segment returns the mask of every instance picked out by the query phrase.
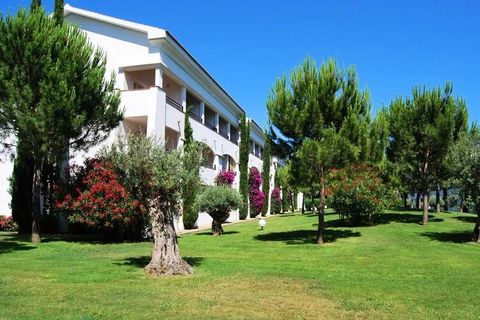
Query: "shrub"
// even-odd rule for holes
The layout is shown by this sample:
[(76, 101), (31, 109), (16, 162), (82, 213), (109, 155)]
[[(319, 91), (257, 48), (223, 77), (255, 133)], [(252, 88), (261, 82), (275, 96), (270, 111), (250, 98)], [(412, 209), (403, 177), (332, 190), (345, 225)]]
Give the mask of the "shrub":
[(312, 200), (313, 199), (308, 199), (307, 197), (304, 201), (305, 209), (308, 211), (312, 211), (313, 209), (313, 207), (319, 208), (320, 203), (320, 199), (316, 198)]
[(257, 168), (251, 168), (249, 176), (249, 189), (250, 211), (250, 217), (254, 217), (260, 214), (264, 205), (265, 201), (265, 197), (264, 193), (260, 189), (262, 182), (262, 178)]
[(281, 205), (282, 207), (281, 201), (282, 203), (281, 194), (281, 189), (277, 187), (276, 187), (272, 190), (271, 199), (271, 209), (272, 213), (277, 214), (281, 212)]
[(236, 173), (231, 171), (225, 170), (223, 170), (219, 172), (220, 173), (216, 176), (215, 181), (216, 185), (221, 186), (227, 186), (231, 187), (233, 184), (236, 174)]
[(392, 200), (392, 192), (383, 182), (381, 178), (381, 172), (378, 168), (371, 165), (362, 164), (360, 165), (354, 165), (348, 168), (339, 170), (333, 170), (329, 177), (332, 189), (332, 195), (329, 201), (331, 206), (339, 215), (341, 219), (348, 222), (353, 225), (371, 224), (375, 215), (379, 214), (388, 207)]
[(223, 234), (223, 229), (222, 225), (228, 218), (231, 211), (240, 207), (242, 203), (240, 194), (235, 190), (229, 187), (223, 186), (210, 186), (205, 188), (203, 192), (197, 197), (196, 205), (199, 211), (207, 212), (212, 218), (212, 235), (219, 235)]
[(9, 231), (11, 232), (18, 231), (18, 226), (15, 221), (14, 221), (12, 216), (6, 216), (0, 215), (0, 231)]
[(75, 186), (75, 191), (68, 193), (63, 199), (57, 203), (57, 207), (65, 209), (68, 214), (68, 221), (74, 225), (79, 225), (89, 231), (101, 233), (107, 240), (138, 239), (142, 237), (146, 212), (145, 206), (139, 201), (134, 199), (130, 193), (119, 183), (118, 176), (109, 161), (91, 160), (86, 163), (85, 167), (75, 167), (71, 169), (74, 171), (73, 179)]

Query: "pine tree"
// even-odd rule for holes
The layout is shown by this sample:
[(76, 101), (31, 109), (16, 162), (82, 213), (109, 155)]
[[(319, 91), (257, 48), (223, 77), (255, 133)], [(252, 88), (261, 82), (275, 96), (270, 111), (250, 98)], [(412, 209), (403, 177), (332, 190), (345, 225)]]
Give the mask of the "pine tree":
[(246, 219), (248, 215), (248, 173), (248, 165), (250, 149), (250, 129), (249, 124), (245, 115), (243, 115), (240, 125), (241, 134), (240, 149), (240, 160), (239, 164), (240, 176), (239, 189), (242, 199), (242, 205), (240, 208), (240, 219)]
[(40, 201), (42, 170), (46, 160), (55, 162), (65, 150), (65, 141), (69, 141), (69, 148), (85, 150), (106, 138), (112, 128), (116, 127), (123, 117), (119, 107), (120, 102), (119, 95), (114, 89), (114, 78), (105, 81), (106, 61), (104, 53), (89, 44), (86, 35), (77, 28), (63, 24), (59, 25), (40, 8), (32, 11), (28, 14), (25, 10), (19, 10), (15, 16), (9, 16), (0, 19), (0, 138), (5, 142), (5, 138), (13, 135), (22, 139), (23, 148), (29, 151), (33, 161), (32, 213), (32, 242), (40, 243)]
[(336, 62), (330, 59), (317, 70), (315, 63), (312, 59), (307, 58), (300, 66), (293, 71), (288, 83), (285, 76), (281, 77), (276, 83), (267, 101), (267, 105), (269, 120), (273, 127), (270, 132), (280, 131), (281, 135), (274, 134), (270, 137), (283, 150), (287, 150), (290, 157), (295, 156), (305, 164), (306, 168), (318, 181), (320, 197), (320, 209), (318, 215), (319, 222), (317, 236), (317, 244), (323, 243), (324, 225), (325, 191), (325, 178), (330, 169), (345, 165), (353, 161), (369, 159), (370, 149), (369, 141), (370, 115), (370, 103), (368, 91), (359, 91), (356, 70), (352, 67), (346, 71), (338, 68)]
[(410, 184), (416, 186), (423, 196), (423, 225), (428, 224), (429, 192), (431, 186), (435, 184), (435, 179), (439, 177), (445, 163), (445, 159), (449, 151), (467, 127), (468, 116), (465, 102), (461, 99), (452, 98), (452, 84), (447, 82), (444, 88), (438, 88), (431, 90), (419, 87), (412, 89), (412, 98), (398, 98), (391, 103), (389, 110), (390, 133), (389, 154), (392, 161), (399, 163), (406, 172), (403, 177), (410, 177)]

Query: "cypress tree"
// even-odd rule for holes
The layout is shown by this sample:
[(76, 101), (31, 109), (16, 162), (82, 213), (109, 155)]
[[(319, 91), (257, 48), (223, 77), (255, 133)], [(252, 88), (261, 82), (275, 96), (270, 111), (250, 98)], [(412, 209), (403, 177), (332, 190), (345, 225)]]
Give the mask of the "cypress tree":
[(200, 162), (198, 159), (201, 154), (201, 150), (200, 144), (194, 141), (192, 129), (189, 118), (189, 111), (187, 111), (184, 116), (184, 155), (183, 159), (184, 163), (184, 168), (191, 173), (190, 177), (192, 181), (184, 184), (183, 193), (183, 220), (185, 228), (190, 229), (194, 228), (194, 226), (198, 217), (198, 212), (195, 207), (195, 199), (201, 187), (201, 181), (199, 171)]
[(30, 10), (32, 11), (41, 7), (41, 0), (33, 0), (31, 1)]
[(55, 21), (59, 24), (63, 23), (64, 17), (64, 1), (62, 0), (55, 0), (54, 7), (54, 17)]
[(266, 201), (265, 202), (262, 211), (262, 215), (265, 216), (268, 212), (269, 205), (270, 201), (270, 195), (269, 197), (270, 189), (270, 177), (271, 155), (271, 145), (268, 137), (265, 133), (265, 143), (263, 153), (263, 157), (262, 180), (262, 192), (264, 193)]
[(239, 165), (240, 175), (239, 189), (242, 199), (242, 205), (239, 212), (240, 214), (240, 219), (246, 219), (248, 215), (248, 165), (250, 149), (250, 129), (249, 124), (245, 115), (245, 113), (241, 120), (240, 127), (241, 133)]

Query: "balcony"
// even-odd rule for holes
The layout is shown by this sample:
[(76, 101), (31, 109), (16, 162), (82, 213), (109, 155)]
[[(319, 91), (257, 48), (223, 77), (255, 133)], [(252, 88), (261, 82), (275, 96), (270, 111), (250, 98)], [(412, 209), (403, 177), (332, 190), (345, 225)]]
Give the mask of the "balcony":
[(215, 125), (207, 121), (205, 121), (205, 126), (214, 131), (217, 132), (217, 129)]
[(225, 138), (225, 139), (229, 140), (228, 133), (225, 131), (221, 129), (219, 130), (219, 134)]
[(170, 105), (178, 110), (183, 112), (183, 106), (172, 98), (167, 95), (166, 98), (166, 103)]

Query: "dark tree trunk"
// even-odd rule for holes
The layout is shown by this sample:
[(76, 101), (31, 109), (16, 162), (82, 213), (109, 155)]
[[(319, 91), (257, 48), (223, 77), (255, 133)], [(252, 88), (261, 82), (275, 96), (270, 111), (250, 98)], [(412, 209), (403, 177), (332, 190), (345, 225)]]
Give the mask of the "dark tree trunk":
[(480, 242), (480, 210), (477, 214), (477, 218), (475, 226), (473, 232), (472, 241), (475, 242)]
[(464, 207), (464, 200), (463, 196), (461, 197), (460, 198), (460, 206), (459, 204), (460, 208), (459, 209), (460, 213), (463, 213)]
[(449, 211), (449, 207), (448, 194), (448, 189), (444, 187), (443, 190), (443, 196), (444, 204), (443, 208), (444, 206), (444, 211), (447, 212)]
[(428, 212), (429, 206), (429, 196), (428, 191), (424, 191), (423, 194), (423, 218), (422, 223), (423, 225), (427, 225), (429, 220), (429, 210)]
[(420, 194), (418, 191), (416, 194), (416, 207), (414, 208), (419, 209), (420, 209)]
[(41, 177), (42, 157), (38, 155), (34, 159), (33, 173), (32, 196), (32, 236), (31, 234), (32, 243), (41, 243), (40, 232), (41, 207), (41, 200), (40, 202), (41, 192)]
[(153, 242), (152, 257), (150, 262), (145, 268), (146, 273), (153, 276), (166, 275), (184, 275), (193, 273), (192, 267), (185, 261), (181, 258), (178, 245), (177, 238), (174, 226), (174, 222), (173, 215), (168, 208), (159, 208), (156, 206), (151, 208), (152, 230), (154, 244)]
[(441, 186), (437, 185), (436, 190), (436, 203), (435, 201), (436, 206), (435, 211), (436, 209), (436, 213), (440, 213), (441, 209), (440, 202), (440, 187)]
[(305, 214), (305, 195), (303, 195), (302, 198), (302, 214)]
[(325, 190), (324, 171), (322, 167), (320, 170), (320, 200), (318, 214), (318, 223), (317, 240), (316, 244), (323, 244), (324, 242), (325, 216)]
[(407, 201), (408, 195), (407, 191), (406, 193), (405, 191), (403, 194), (403, 207), (406, 208), (408, 207)]
[(223, 234), (224, 232), (224, 228), (223, 230), (222, 223), (220, 221), (214, 220), (212, 222), (212, 233), (214, 236), (218, 236)]

